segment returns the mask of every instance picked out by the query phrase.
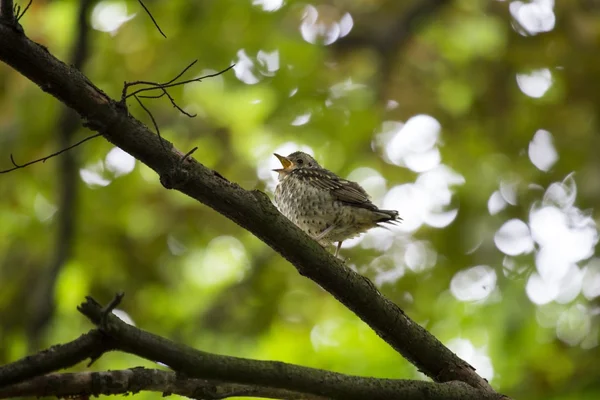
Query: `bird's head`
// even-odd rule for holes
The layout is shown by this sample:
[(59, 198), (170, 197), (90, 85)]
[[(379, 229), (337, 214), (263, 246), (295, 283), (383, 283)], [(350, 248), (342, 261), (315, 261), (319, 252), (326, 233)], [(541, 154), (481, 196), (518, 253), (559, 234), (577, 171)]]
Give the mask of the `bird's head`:
[(274, 169), (274, 171), (278, 172), (280, 177), (284, 176), (296, 169), (307, 168), (320, 168), (320, 165), (316, 162), (314, 158), (307, 154), (299, 151), (292, 153), (285, 157), (275, 153), (274, 154), (279, 160), (284, 168)]

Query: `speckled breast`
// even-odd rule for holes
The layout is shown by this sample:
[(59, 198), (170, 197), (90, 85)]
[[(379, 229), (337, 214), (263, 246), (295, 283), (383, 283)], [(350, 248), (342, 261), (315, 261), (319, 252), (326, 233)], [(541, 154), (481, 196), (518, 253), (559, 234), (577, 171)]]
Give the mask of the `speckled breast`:
[(287, 175), (278, 185), (275, 192), (275, 201), (280, 212), (308, 234), (312, 236), (316, 236), (336, 221), (339, 207), (338, 202), (335, 202), (328, 191), (319, 189), (299, 179), (295, 179), (293, 176)]

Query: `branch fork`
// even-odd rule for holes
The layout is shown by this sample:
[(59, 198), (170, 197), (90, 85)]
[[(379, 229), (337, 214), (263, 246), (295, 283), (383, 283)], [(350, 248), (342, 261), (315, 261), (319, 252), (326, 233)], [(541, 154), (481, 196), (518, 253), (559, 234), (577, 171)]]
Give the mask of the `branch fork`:
[[(120, 293), (105, 307), (89, 296), (77, 309), (98, 327), (68, 344), (54, 346), (49, 349), (7, 365), (0, 367), (0, 398), (16, 396), (126, 394), (144, 390), (161, 391), (165, 395), (175, 393), (190, 397), (215, 399), (236, 396), (255, 396), (275, 398), (314, 400), (334, 399), (409, 400), (417, 399), (438, 400), (502, 400), (503, 396), (493, 392), (477, 389), (463, 382), (438, 383), (422, 381), (372, 378), (348, 375), (274, 361), (261, 361), (206, 353), (171, 341), (127, 324), (111, 313), (122, 300), (124, 294)], [(93, 362), (106, 352), (115, 350), (133, 354), (149, 360), (167, 365), (173, 371), (148, 370), (140, 367), (122, 371), (86, 372), (59, 374), (51, 372), (74, 365), (88, 358)]]

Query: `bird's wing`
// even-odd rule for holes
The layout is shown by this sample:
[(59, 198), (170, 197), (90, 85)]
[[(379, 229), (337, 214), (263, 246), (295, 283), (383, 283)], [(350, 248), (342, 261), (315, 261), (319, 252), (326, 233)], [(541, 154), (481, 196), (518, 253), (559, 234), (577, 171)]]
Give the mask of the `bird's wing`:
[(303, 168), (292, 171), (298, 178), (308, 183), (316, 188), (329, 191), (333, 197), (337, 200), (352, 206), (360, 207), (372, 210), (377, 210), (377, 207), (370, 201), (369, 196), (361, 186), (354, 182), (340, 178), (330, 171), (323, 169), (314, 169)]

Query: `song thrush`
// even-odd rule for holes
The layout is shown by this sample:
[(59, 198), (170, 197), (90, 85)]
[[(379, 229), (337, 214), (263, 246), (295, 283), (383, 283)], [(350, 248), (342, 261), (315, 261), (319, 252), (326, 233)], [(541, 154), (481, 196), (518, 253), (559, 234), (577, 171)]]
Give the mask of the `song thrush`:
[(340, 178), (332, 172), (322, 167), (308, 154), (301, 152), (294, 152), (286, 157), (276, 154), (283, 168), (273, 170), (278, 172), (279, 183), (275, 191), (275, 200), (281, 213), (323, 246), (338, 243), (335, 254), (336, 258), (343, 241), (356, 236), (383, 223), (393, 223), (401, 220), (395, 210), (381, 210), (370, 201), (367, 193), (359, 184)]

